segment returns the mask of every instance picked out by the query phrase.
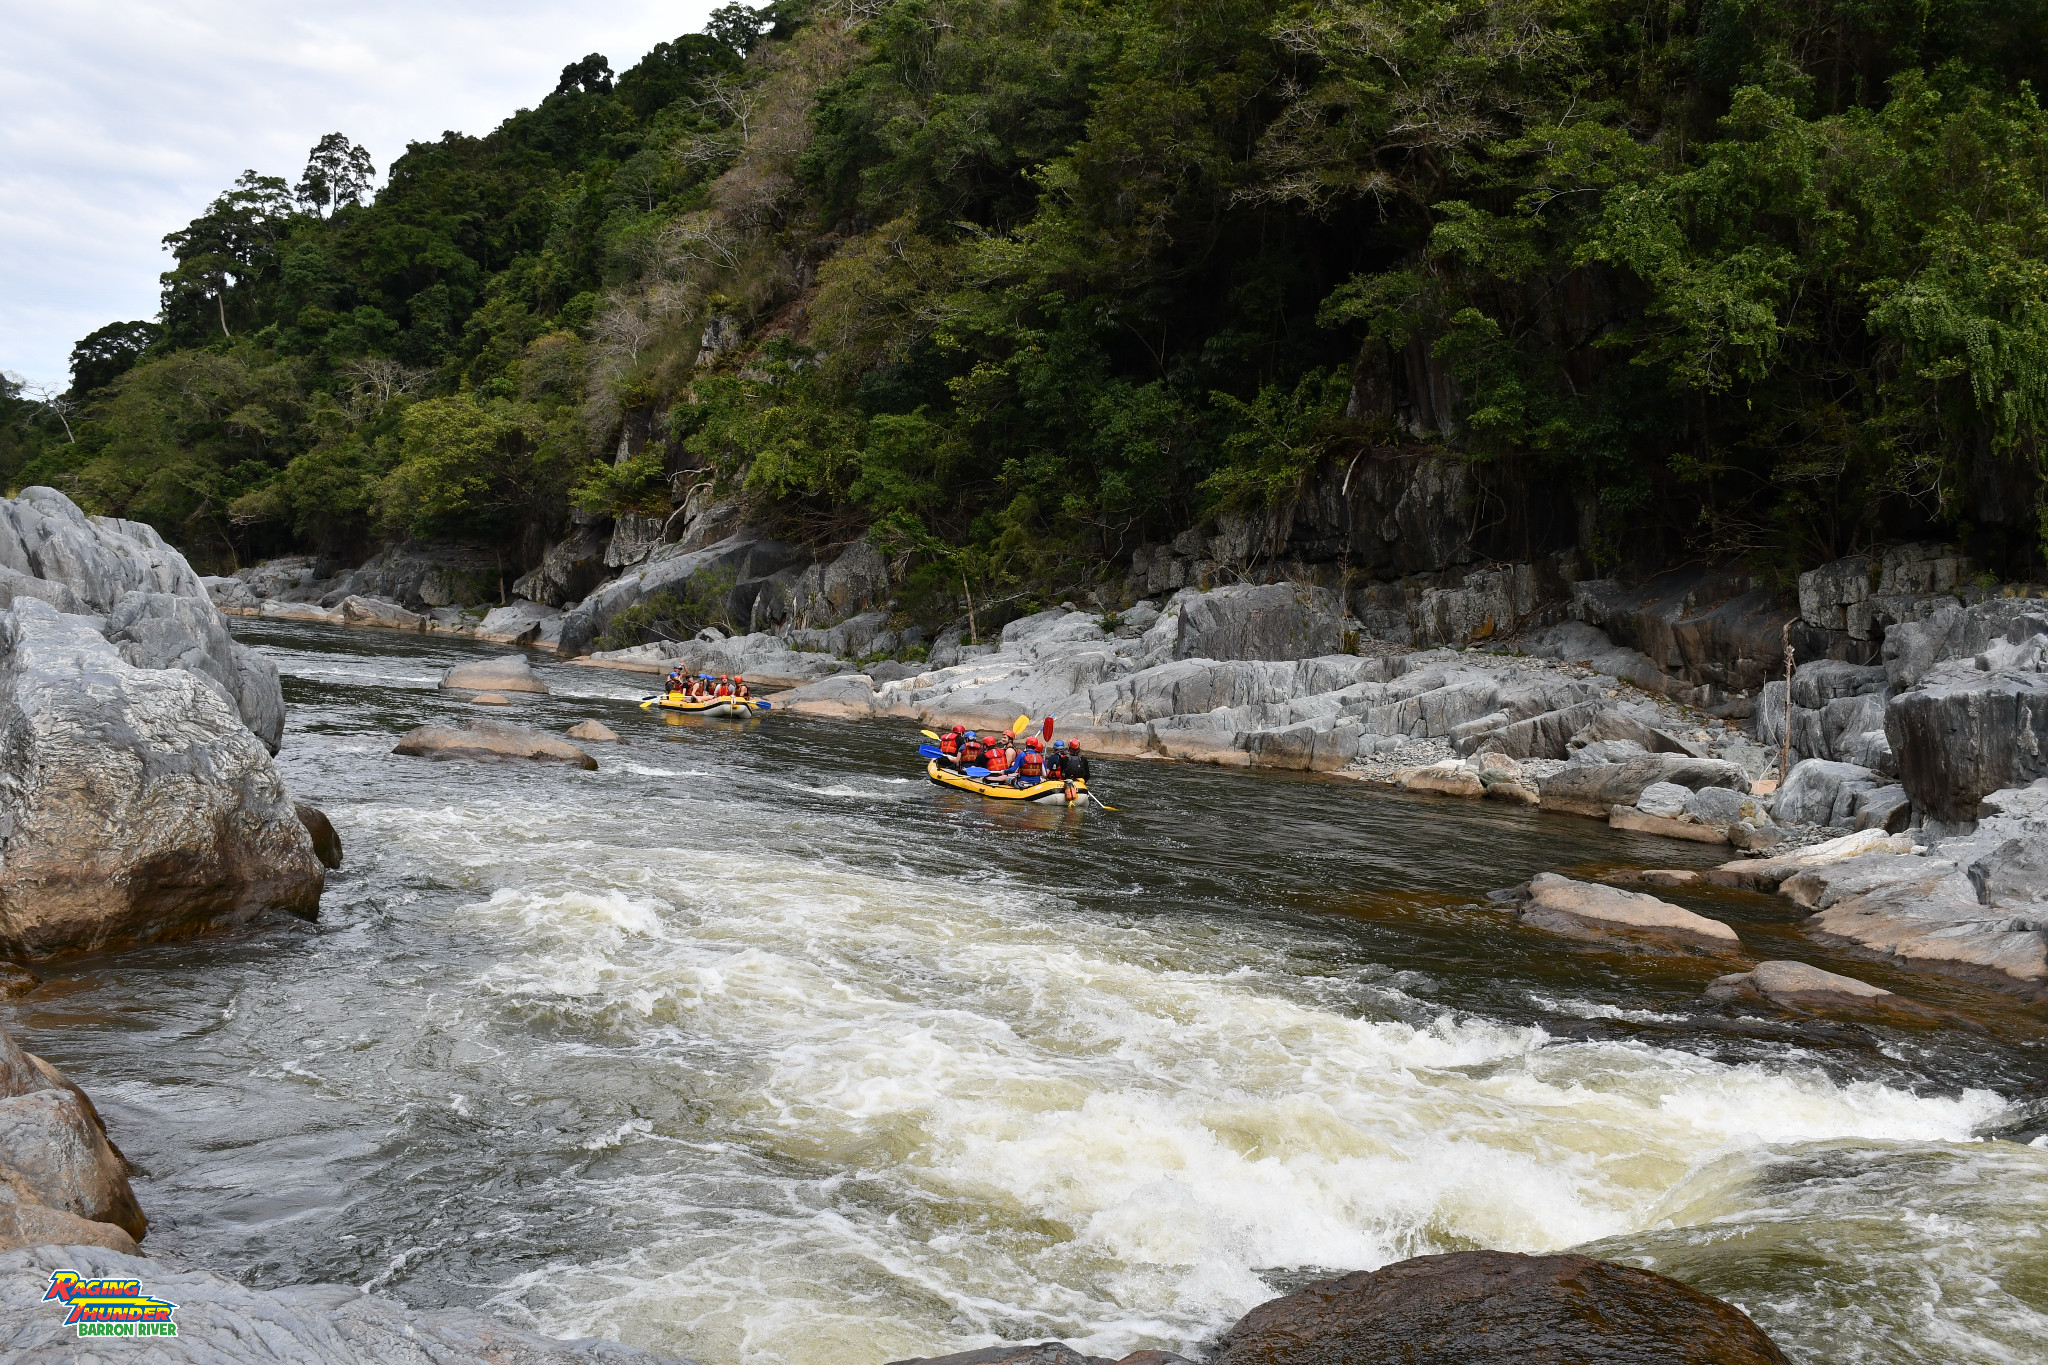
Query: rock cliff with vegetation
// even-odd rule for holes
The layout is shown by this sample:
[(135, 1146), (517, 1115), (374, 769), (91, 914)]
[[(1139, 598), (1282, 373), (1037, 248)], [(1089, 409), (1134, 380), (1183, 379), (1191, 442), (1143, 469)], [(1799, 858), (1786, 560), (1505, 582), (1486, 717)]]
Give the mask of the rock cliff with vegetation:
[(90, 510), (148, 521), (210, 570), (293, 551), (354, 563), (380, 543), (467, 546), (423, 594), (441, 605), (503, 601), (511, 584), (558, 608), (645, 559), (710, 502), (728, 503), (780, 541), (816, 547), (867, 537), (889, 561), (898, 610), (932, 630), (977, 605), (996, 619), (1112, 579), (1155, 594), (1286, 566), (1326, 566), (1374, 612), (1429, 619), (1422, 597), (1521, 566), (1488, 588), (1513, 612), (1553, 579), (1636, 578), (1682, 561), (1737, 564), (1759, 587), (1786, 593), (1801, 570), (1898, 541), (1957, 541), (1981, 571), (2011, 580), (2041, 566), (2044, 251), (2048, 229), (2041, 0), (1711, 1), (1657, 12), (1597, 0), (1025, 3), (1020, 0), (781, 0), (757, 12), (734, 5), (617, 74), (595, 53), (490, 134), (413, 143), (369, 202), (369, 157), (338, 134), (321, 141), (299, 181), (252, 171), (175, 234), (158, 319), (110, 325), (79, 342), (69, 396), (8, 391), (3, 477), (62, 488)]

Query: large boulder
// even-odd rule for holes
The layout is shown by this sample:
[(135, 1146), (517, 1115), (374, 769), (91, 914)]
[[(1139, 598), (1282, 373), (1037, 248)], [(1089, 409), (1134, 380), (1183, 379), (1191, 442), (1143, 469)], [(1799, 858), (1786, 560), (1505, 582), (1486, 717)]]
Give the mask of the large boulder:
[(493, 720), (478, 720), (462, 727), (434, 724), (418, 727), (402, 736), (392, 752), (400, 755), (485, 762), (525, 761), (559, 762), (594, 770), (599, 765), (588, 753), (564, 740), (531, 727)]
[(546, 550), (540, 565), (514, 582), (510, 591), (515, 595), (533, 602), (556, 608), (581, 599), (607, 577), (607, 550), (609, 539), (598, 525), (579, 525), (571, 528), (570, 534)]
[(1793, 1013), (1897, 1023), (1933, 1023), (1951, 1017), (1869, 983), (1798, 961), (1765, 961), (1747, 972), (1728, 974), (1714, 979), (1703, 993), (1708, 1000), (1769, 1005)]
[[(0, 1247), (37, 1244), (21, 1239), (57, 1235), (114, 1245), (142, 1238), (148, 1226), (129, 1185), (127, 1162), (106, 1138), (103, 1124), (87, 1095), (47, 1062), (23, 1051), (4, 1030), (0, 1030), (0, 1209), (15, 1215), (11, 1227), (0, 1227)], [(88, 1225), (111, 1225), (111, 1229), (73, 1228), (67, 1220), (79, 1220)]]
[[(26, 1362), (78, 1362), (87, 1365), (120, 1357), (240, 1365), (287, 1361), (297, 1365), (633, 1365), (661, 1365), (665, 1358), (607, 1341), (543, 1337), (466, 1308), (419, 1311), (355, 1285), (313, 1284), (266, 1290), (250, 1288), (220, 1274), (180, 1266), (174, 1259), (140, 1257), (101, 1247), (73, 1244), (0, 1253), (0, 1341), (6, 1342), (10, 1359)], [(145, 1293), (176, 1304), (177, 1337), (150, 1345), (122, 1341), (97, 1351), (65, 1324), (61, 1305), (44, 1302), (54, 1266), (72, 1270), (82, 1279), (139, 1280)], [(669, 1365), (690, 1365), (677, 1357)]]
[[(1824, 941), (1847, 943), (1913, 964), (2017, 985), (2038, 996), (2048, 995), (2048, 778), (2022, 788), (1988, 794), (1980, 803), (1980, 821), (1971, 832), (1917, 846), (1903, 834), (1885, 840), (1873, 829), (1837, 842), (1845, 847), (1861, 840), (1872, 844), (1863, 856), (1831, 859), (1788, 872), (1777, 887), (1782, 895), (1813, 912), (1805, 929)], [(1873, 856), (1880, 846), (1898, 856)]]
[(270, 909), (315, 914), (325, 875), (268, 751), (212, 680), (181, 668), (137, 669), (83, 617), (60, 614), (41, 601), (21, 600), (0, 618), (0, 942), (11, 953), (35, 955), (175, 932), (204, 921), (237, 921)]
[(1728, 761), (1669, 754), (1647, 754), (1616, 764), (1571, 765), (1542, 780), (1539, 786), (1541, 808), (1607, 820), (1615, 806), (1634, 806), (1645, 789), (1658, 782), (1669, 782), (1695, 791), (1706, 786), (1725, 787), (1737, 792), (1746, 792), (1749, 786), (1740, 768)]
[(510, 655), (491, 659), (470, 661), (455, 665), (446, 671), (439, 684), (441, 690), (502, 693), (511, 692), (548, 694), (547, 685), (533, 674), (530, 663), (525, 655)]
[(436, 542), (409, 541), (387, 547), (358, 568), (332, 580), (320, 600), (321, 606), (336, 607), (351, 595), (394, 603), (417, 613), (430, 608), (474, 605), (501, 600), (508, 579), (501, 550)]
[(1499, 1251), (1469, 1251), (1410, 1259), (1373, 1271), (1324, 1280), (1254, 1309), (1224, 1334), (1211, 1365), (1351, 1365), (1398, 1361), (1405, 1365), (1527, 1365), (1531, 1362), (1583, 1362), (1587, 1365), (1785, 1365), (1785, 1357), (1741, 1309), (1656, 1273), (1573, 1254), (1531, 1256)]
[(1936, 664), (1910, 688), (1891, 698), (1883, 720), (1902, 786), (1922, 815), (1950, 826), (1977, 819), (1979, 801), (1996, 790), (2019, 787), (2048, 774), (2048, 617), (2027, 613), (2011, 618), (2004, 638), (1985, 645), (1973, 658)]
[(1343, 647), (1342, 606), (1336, 596), (1325, 589), (1290, 583), (1229, 587), (1187, 596), (1181, 606), (1175, 659), (1204, 658), (1223, 660), (1296, 660), (1340, 653)]
[(1854, 828), (1861, 799), (1887, 785), (1873, 770), (1852, 764), (1809, 758), (1795, 765), (1772, 801), (1772, 815), (1778, 822), (1844, 829)]
[(1701, 951), (1718, 954), (1740, 954), (1743, 948), (1735, 930), (1723, 922), (1702, 916), (1648, 895), (1544, 873), (1532, 878), (1518, 916), (1522, 923), (1569, 937), (1657, 951)]
[(220, 609), (184, 558), (147, 525), (115, 518), (90, 518), (60, 492), (31, 486), (14, 499), (0, 501), (0, 596), (8, 607), (21, 597), (44, 602), (60, 613), (105, 617), (105, 632), (121, 646), (123, 655), (138, 668), (182, 668), (212, 682), (274, 754), (281, 740), (284, 723), (283, 695), (273, 665), (229, 638)]

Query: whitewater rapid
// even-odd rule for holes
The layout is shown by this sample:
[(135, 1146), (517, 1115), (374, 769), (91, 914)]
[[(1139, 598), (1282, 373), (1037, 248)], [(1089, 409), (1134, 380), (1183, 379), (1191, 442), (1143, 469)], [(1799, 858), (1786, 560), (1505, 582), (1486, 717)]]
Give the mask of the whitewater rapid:
[(1196, 1346), (1253, 1305), (1314, 1274), (1467, 1247), (1592, 1250), (1659, 1268), (1744, 1305), (1798, 1361), (2037, 1361), (2048, 1334), (2048, 1150), (1994, 1138), (2040, 1059), (2038, 1034), (2000, 1014), (1987, 1042), (1717, 1032), (1695, 1012), (1701, 969), (1644, 971), (1510, 933), (1482, 892), (1545, 867), (1615, 855), (1616, 845), (1563, 818), (1406, 803), (1352, 786), (1151, 765), (1102, 765), (1130, 815), (987, 811), (915, 779), (912, 732), (795, 721), (659, 723), (629, 706), (639, 679), (561, 666), (542, 670), (558, 694), (523, 717), (557, 728), (595, 714), (634, 742), (597, 752), (599, 771), (437, 764), (389, 756), (396, 732), (463, 708), (426, 689), (459, 648), (402, 637), (269, 627), (294, 710), (284, 764), (296, 790), (325, 807), (349, 849), (319, 922), (80, 965), (66, 1002), (24, 1022), (60, 1064), (79, 1072), (149, 1175), (137, 1182), (159, 1244), (260, 1283), (339, 1278), (425, 1303), (473, 1303), (550, 1332), (602, 1335), (716, 1364), (862, 1365), (1009, 1340), (1065, 1339), (1095, 1354)]

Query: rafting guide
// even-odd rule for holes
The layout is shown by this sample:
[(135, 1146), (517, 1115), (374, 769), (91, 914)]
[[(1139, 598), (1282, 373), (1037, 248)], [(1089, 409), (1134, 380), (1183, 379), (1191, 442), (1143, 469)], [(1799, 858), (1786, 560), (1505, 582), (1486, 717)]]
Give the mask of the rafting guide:
[(54, 1270), (42, 1300), (62, 1302), (70, 1308), (64, 1325), (75, 1325), (78, 1338), (135, 1337), (177, 1337), (178, 1329), (172, 1318), (178, 1304), (144, 1294), (139, 1280), (124, 1279), (83, 1280), (74, 1269)]

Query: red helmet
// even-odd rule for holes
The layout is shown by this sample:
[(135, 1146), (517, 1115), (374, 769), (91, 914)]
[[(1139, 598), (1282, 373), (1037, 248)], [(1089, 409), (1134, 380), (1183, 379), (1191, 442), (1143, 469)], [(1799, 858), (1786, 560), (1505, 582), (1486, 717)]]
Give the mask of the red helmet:
[(1040, 751), (1044, 747), (1041, 739), (1034, 737), (1027, 741), (1027, 747), (1034, 751)]
[(957, 735), (966, 733), (964, 725), (956, 724), (952, 729), (952, 733)]
[(1073, 752), (1079, 752), (1082, 746), (1076, 741), (1070, 739), (1067, 743), (1069, 750)]

